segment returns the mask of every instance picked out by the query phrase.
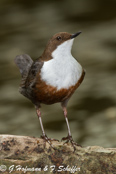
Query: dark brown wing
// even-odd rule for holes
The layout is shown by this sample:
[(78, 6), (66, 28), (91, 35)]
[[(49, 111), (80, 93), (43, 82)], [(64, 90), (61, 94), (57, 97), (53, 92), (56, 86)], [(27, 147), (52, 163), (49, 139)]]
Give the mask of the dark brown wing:
[(38, 59), (39, 60), (34, 61), (32, 65), (28, 74), (28, 76), (25, 82), (25, 87), (32, 86), (30, 87), (34, 87), (34, 81), (35, 83), (37, 73), (39, 73), (43, 65), (43, 62)]
[(33, 61), (29, 55), (25, 54), (24, 55), (20, 55), (15, 58), (15, 62), (17, 66), (18, 66), (22, 77), (20, 86), (19, 91), (21, 94), (28, 98), (35, 104), (34, 101), (34, 92), (33, 94), (35, 84), (36, 78), (37, 73), (39, 73), (42, 66), (43, 66), (43, 62), (39, 59), (37, 59), (37, 60), (33, 62)]
[(33, 63), (31, 67), (26, 80), (24, 81), (22, 77), (22, 82), (20, 86), (20, 90), (19, 88), (20, 93), (31, 100), (33, 104), (36, 104), (34, 105), (38, 106), (40, 105), (39, 101), (36, 101), (35, 98), (35, 92), (34, 94), (36, 79), (37, 73), (39, 73), (43, 65), (43, 62), (42, 62), (38, 60), (37, 60), (34, 62)]

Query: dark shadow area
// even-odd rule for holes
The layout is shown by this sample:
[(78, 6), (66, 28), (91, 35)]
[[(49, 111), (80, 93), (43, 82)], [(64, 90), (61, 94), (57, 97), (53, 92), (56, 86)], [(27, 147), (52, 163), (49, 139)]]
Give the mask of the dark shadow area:
[(79, 109), (77, 110), (83, 110), (83, 108), (89, 112), (89, 113), (93, 114), (99, 112), (101, 112), (110, 107), (112, 107), (116, 105), (115, 101), (114, 101), (110, 98), (107, 97), (99, 98), (98, 99), (93, 97), (87, 97), (89, 98), (85, 98), (82, 102), (83, 103), (79, 103), (77, 108), (77, 105), (73, 106), (74, 111), (75, 110)]

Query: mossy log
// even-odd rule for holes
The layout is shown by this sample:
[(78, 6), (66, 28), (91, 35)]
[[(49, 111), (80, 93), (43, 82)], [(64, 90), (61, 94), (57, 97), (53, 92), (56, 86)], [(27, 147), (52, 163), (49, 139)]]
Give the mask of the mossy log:
[(47, 142), (45, 146), (43, 139), (25, 136), (7, 135), (0, 135), (0, 173), (13, 173), (15, 174), (20, 173), (33, 174), (31, 173), (37, 174), (41, 173), (40, 174), (44, 173), (46, 174), (53, 173), (64, 174), (62, 173), (68, 174), (72, 173), (79, 174), (115, 174), (116, 172), (116, 148), (105, 148), (97, 146), (81, 147), (76, 147), (75, 153), (73, 147), (69, 144), (71, 143), (64, 144), (61, 142), (53, 141), (52, 143), (55, 149), (53, 149)]

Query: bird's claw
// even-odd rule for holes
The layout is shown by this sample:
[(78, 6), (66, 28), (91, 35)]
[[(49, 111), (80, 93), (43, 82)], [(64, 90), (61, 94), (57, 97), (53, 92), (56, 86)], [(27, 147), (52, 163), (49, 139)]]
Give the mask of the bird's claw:
[(74, 149), (74, 153), (76, 149), (75, 145), (76, 146), (78, 146), (82, 147), (82, 146), (75, 142), (74, 141), (72, 137), (73, 136), (68, 135), (67, 137), (64, 137), (60, 140), (63, 141), (67, 140), (67, 141), (63, 143), (65, 144), (69, 142), (71, 143)]
[(41, 137), (44, 141), (44, 149), (47, 141), (51, 147), (55, 150), (55, 149), (52, 144), (51, 141), (59, 141), (59, 140), (51, 138), (48, 138), (47, 135), (42, 135)]

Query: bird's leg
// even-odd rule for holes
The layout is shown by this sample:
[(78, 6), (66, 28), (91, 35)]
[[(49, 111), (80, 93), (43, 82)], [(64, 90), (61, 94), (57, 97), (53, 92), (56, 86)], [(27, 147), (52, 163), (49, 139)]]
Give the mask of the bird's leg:
[(68, 130), (68, 136), (67, 137), (63, 137), (62, 140), (67, 140), (64, 144), (69, 142), (70, 141), (74, 149), (74, 152), (76, 150), (75, 145), (77, 146), (81, 146), (79, 144), (75, 143), (72, 137), (69, 124), (67, 116), (67, 111), (66, 107), (62, 107), (63, 109), (64, 114), (67, 126)]
[(54, 147), (52, 145), (51, 141), (59, 141), (55, 139), (52, 139), (48, 138), (46, 134), (45, 133), (45, 132), (42, 121), (41, 117), (41, 113), (39, 108), (37, 108), (36, 111), (38, 118), (39, 119), (42, 132), (42, 134), (41, 138), (44, 139), (44, 148), (47, 141), (48, 142), (50, 146), (54, 149)]

